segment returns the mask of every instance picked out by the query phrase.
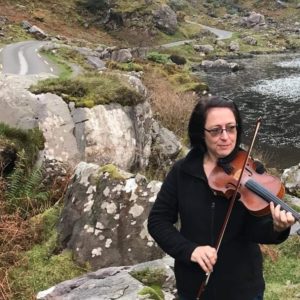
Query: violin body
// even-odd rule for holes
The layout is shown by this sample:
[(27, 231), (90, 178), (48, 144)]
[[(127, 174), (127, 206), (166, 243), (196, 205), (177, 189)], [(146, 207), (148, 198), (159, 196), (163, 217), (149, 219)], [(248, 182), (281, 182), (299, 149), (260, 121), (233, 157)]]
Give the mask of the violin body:
[(243, 165), (247, 157), (247, 153), (244, 151), (239, 151), (234, 160), (230, 163), (231, 167), (231, 171), (230, 174), (225, 173), (223, 169), (218, 166), (213, 169), (208, 179), (209, 186), (218, 193), (220, 193), (230, 200), (233, 196), (235, 191), (238, 190), (237, 199), (242, 202), (249, 211), (255, 215), (262, 216), (270, 213), (269, 203), (273, 201), (276, 205), (280, 204), (283, 209), (292, 213), (295, 218), (299, 221), (300, 217), (299, 213), (294, 210), (281, 200), (284, 197), (285, 189), (279, 178), (276, 177), (267, 173), (260, 174), (255, 171), (255, 162), (249, 158), (246, 163), (244, 171), (241, 178), (239, 186), (237, 186), (239, 181), (240, 175), (242, 171)]

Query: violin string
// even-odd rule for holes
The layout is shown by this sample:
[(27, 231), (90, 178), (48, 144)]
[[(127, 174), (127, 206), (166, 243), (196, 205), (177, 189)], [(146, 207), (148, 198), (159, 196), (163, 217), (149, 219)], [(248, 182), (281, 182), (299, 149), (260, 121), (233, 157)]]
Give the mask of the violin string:
[(299, 221), (300, 219), (300, 214), (284, 202), (262, 186), (258, 184), (255, 180), (251, 179), (249, 179), (245, 184), (245, 186), (258, 195), (269, 202), (273, 202), (277, 204), (281, 205), (281, 208), (292, 213), (295, 218)]

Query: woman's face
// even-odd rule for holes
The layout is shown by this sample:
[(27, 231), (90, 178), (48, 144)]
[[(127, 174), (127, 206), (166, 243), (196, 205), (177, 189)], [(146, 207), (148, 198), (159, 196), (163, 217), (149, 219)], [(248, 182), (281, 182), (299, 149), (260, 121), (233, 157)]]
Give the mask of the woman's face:
[(208, 154), (216, 159), (220, 158), (225, 157), (231, 153), (235, 147), (237, 138), (237, 130), (236, 125), (237, 125), (235, 117), (232, 111), (228, 108), (212, 108), (207, 111), (207, 116), (205, 124), (205, 128), (204, 132), (205, 136), (205, 141), (207, 148)]

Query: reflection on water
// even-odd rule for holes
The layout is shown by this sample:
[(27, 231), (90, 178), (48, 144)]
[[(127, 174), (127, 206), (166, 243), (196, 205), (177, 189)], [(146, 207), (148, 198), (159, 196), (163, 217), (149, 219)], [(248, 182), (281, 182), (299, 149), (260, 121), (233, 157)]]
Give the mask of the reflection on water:
[(287, 68), (300, 68), (300, 59), (294, 58), (296, 59), (291, 59), (287, 61), (283, 61), (275, 63), (274, 64), (280, 67)]
[(268, 158), (268, 167), (286, 168), (300, 163), (300, 115), (300, 54), (290, 55), (264, 55), (249, 59), (243, 59), (236, 61), (240, 64), (244, 65), (245, 69), (235, 73), (206, 73), (202, 72), (198, 75), (207, 82), (210, 88), (211, 93), (223, 95), (231, 98), (237, 103), (241, 110), (243, 117), (246, 136), (245, 144), (251, 137), (256, 121), (260, 115), (263, 119), (262, 124), (256, 141), (255, 148), (263, 153)]
[(296, 102), (300, 100), (298, 98), (300, 94), (300, 76), (289, 76), (291, 77), (282, 78), (271, 80), (262, 80), (256, 85), (250, 88), (251, 91), (258, 92), (258, 93), (263, 95), (276, 97), (282, 99), (282, 101), (285, 101)]

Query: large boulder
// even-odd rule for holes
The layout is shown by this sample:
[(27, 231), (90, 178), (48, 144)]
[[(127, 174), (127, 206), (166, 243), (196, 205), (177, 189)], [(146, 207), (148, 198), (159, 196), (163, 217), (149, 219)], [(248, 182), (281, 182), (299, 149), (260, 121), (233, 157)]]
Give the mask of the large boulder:
[(148, 182), (145, 177), (128, 173), (109, 165), (102, 167), (82, 162), (77, 165), (73, 179), (66, 194), (64, 207), (58, 228), (59, 238), (63, 248), (68, 248), (73, 251), (75, 260), (81, 264), (89, 263), (93, 270), (109, 266), (129, 265), (162, 257), (161, 253), (147, 231), (147, 218), (151, 207), (161, 186), (161, 182), (155, 181)]
[(3, 26), (9, 23), (9, 19), (5, 16), (0, 15), (0, 28), (1, 30)]
[(37, 114), (37, 118), (39, 123), (39, 127), (42, 131), (46, 141), (44, 149), (41, 153), (44, 160), (67, 162), (71, 165), (75, 166), (79, 162), (81, 157), (74, 134), (75, 126), (73, 121), (67, 104), (62, 99), (62, 98), (54, 94), (47, 93), (38, 95), (39, 108)]
[(214, 51), (214, 47), (213, 46), (208, 44), (204, 45), (197, 45), (199, 44), (193, 46), (193, 47), (195, 51), (205, 53), (203, 54), (208, 54)]
[[(123, 169), (128, 171), (145, 170), (149, 163), (153, 143), (161, 136), (153, 129), (154, 123), (151, 107), (147, 100), (147, 90), (141, 80), (142, 74), (133, 72), (119, 74), (119, 78), (138, 92), (145, 101), (134, 106), (125, 106), (115, 103), (95, 106), (91, 108), (76, 108), (74, 103), (66, 104), (61, 97), (50, 93), (35, 95), (28, 91), (29, 86), (49, 76), (48, 74), (36, 76), (8, 75), (0, 75), (0, 121), (12, 127), (27, 129), (38, 127), (42, 130), (45, 138), (45, 146), (41, 156), (42, 160), (67, 162), (73, 167), (81, 160), (102, 165), (112, 163)], [(178, 146), (168, 153), (173, 157), (180, 152), (181, 146), (173, 134), (173, 143)], [(170, 140), (164, 138), (158, 143), (163, 146), (159, 148), (164, 149), (162, 140), (170, 145)], [(162, 127), (160, 132), (164, 133)]]
[(166, 33), (171, 35), (175, 33), (177, 29), (177, 17), (175, 12), (167, 5), (163, 5), (153, 12), (154, 20), (156, 27)]
[(29, 33), (33, 35), (36, 39), (41, 40), (47, 39), (48, 37), (48, 35), (40, 28), (35, 25), (33, 25), (29, 22), (25, 20), (23, 21), (22, 21), (20, 25), (24, 29)]
[(294, 166), (290, 167), (292, 168), (285, 169), (282, 175), (281, 179), (283, 182), (285, 186), (285, 187), (289, 193), (298, 197), (300, 197), (300, 162), (298, 165)]
[(34, 84), (39, 80), (46, 79), (49, 75), (24, 75), (0, 74), (0, 121), (12, 127), (24, 129), (30, 129), (38, 126), (38, 119), (37, 114), (39, 107), (39, 103), (36, 96), (26, 90), (30, 85)]
[(261, 14), (257, 13), (253, 11), (254, 12), (251, 12), (249, 16), (241, 18), (240, 23), (240, 25), (244, 27), (251, 28), (256, 27), (254, 28), (264, 27), (266, 26), (265, 17)]
[[(175, 298), (172, 294), (174, 294), (175, 280), (173, 272), (165, 260), (155, 260), (149, 262), (127, 267), (111, 267), (105, 268), (92, 272), (80, 277), (65, 281), (44, 291), (38, 292), (37, 299), (42, 300), (49, 300), (53, 299), (66, 300), (84, 300), (100, 299), (104, 300), (115, 299), (126, 300), (149, 299), (158, 299), (154, 297), (156, 293), (150, 288), (145, 286), (155, 283), (161, 287), (165, 300), (171, 300)], [(144, 274), (144, 276), (139, 276), (139, 274)], [(151, 290), (153, 294), (151, 296)]]
[(227, 62), (226, 60), (222, 59), (218, 59), (214, 61), (210, 60), (203, 60), (201, 64), (197, 66), (193, 66), (194, 70), (200, 69), (204, 69), (205, 71), (209, 71), (226, 72), (230, 71), (234, 72), (240, 69), (240, 67), (237, 63), (231, 62)]
[(99, 105), (92, 108), (77, 108), (72, 111), (73, 118), (76, 125), (75, 134), (79, 149), (82, 155), (82, 160), (99, 164), (105, 164), (112, 163), (125, 170), (131, 170), (134, 168), (144, 168), (148, 163), (148, 159), (150, 155), (152, 139), (151, 134), (151, 127), (153, 122), (151, 109), (148, 101), (134, 106), (124, 106), (115, 103), (107, 105)]

